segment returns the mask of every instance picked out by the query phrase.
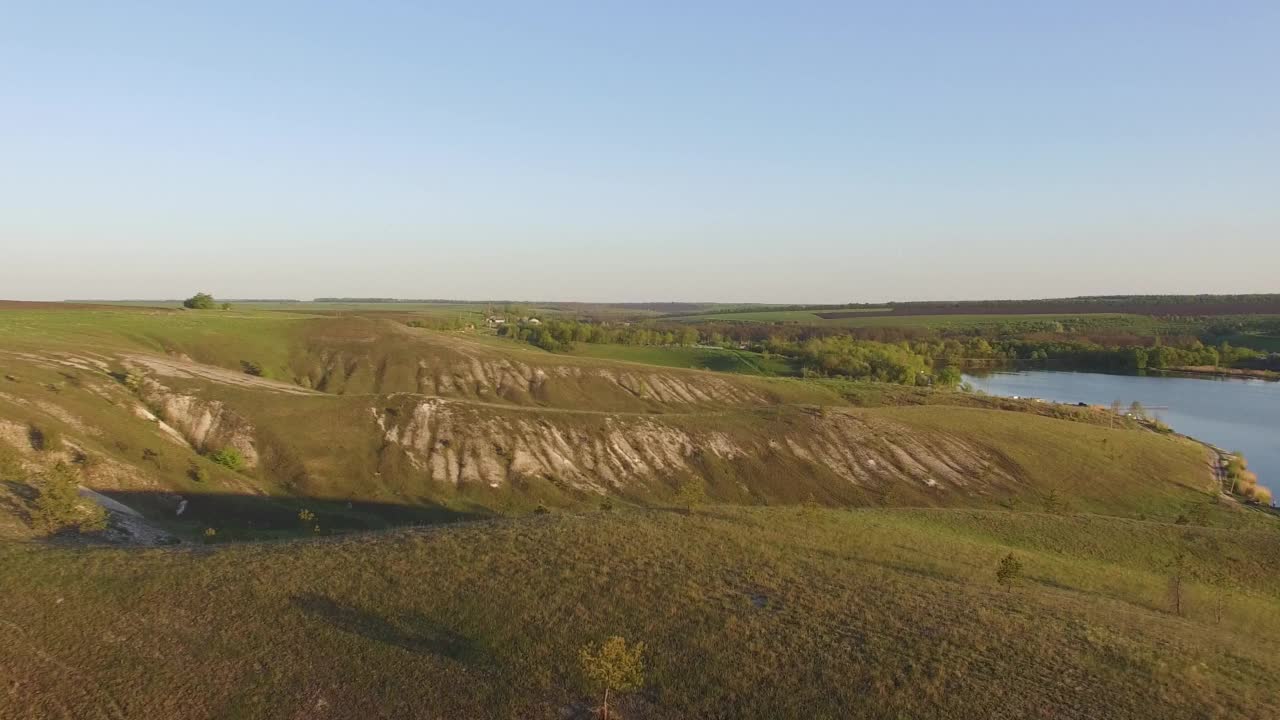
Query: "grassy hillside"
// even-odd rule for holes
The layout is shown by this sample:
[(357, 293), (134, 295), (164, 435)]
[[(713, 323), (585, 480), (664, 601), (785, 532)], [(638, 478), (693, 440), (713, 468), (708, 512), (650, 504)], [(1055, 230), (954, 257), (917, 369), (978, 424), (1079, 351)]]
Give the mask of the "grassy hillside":
[(775, 356), (767, 358), (760, 353), (738, 350), (690, 347), (636, 346), (627, 345), (579, 343), (568, 353), (575, 356), (640, 363), (658, 366), (708, 370), (751, 375), (778, 376), (798, 375), (798, 371), (788, 359)]
[[(210, 527), (229, 540), (298, 534), (298, 511), (315, 512), (326, 532), (489, 515), (529, 513), (539, 506), (594, 509), (606, 495), (625, 505), (668, 504), (689, 483), (712, 501), (752, 505), (812, 503), (841, 506), (1042, 507), (1052, 493), (1063, 506), (1105, 514), (1173, 520), (1184, 514), (1221, 526), (1248, 520), (1233, 504), (1218, 502), (1214, 477), (1200, 445), (1136, 429), (1111, 428), (1012, 411), (931, 404), (854, 408), (840, 405), (840, 395), (824, 390), (831, 404), (752, 406), (676, 403), (635, 411), (521, 405), (506, 400), (434, 397), (411, 393), (334, 395), (193, 364), (129, 365), (136, 389), (72, 354), (44, 364), (4, 355), (7, 379), (0, 383), (0, 444), (37, 466), (84, 457), (81, 483), (134, 507), (180, 537), (197, 538)], [(30, 428), (53, 431), (65, 439), (62, 450), (37, 452), (30, 439)], [(211, 462), (212, 453), (233, 447), (247, 459), (237, 472)], [(172, 514), (183, 499), (188, 503), (181, 519)]]
[[(758, 377), (639, 363), (635, 361), (702, 362), (712, 353), (746, 364), (765, 362), (752, 353), (619, 347), (621, 358), (573, 357), (480, 335), (419, 330), (378, 316), (315, 317), (296, 313), (71, 308), (0, 313), (0, 444), (37, 467), (82, 458), (82, 484), (130, 505), (180, 537), (195, 538), (211, 527), (225, 540), (297, 535), (299, 510), (315, 512), (326, 532), (532, 511), (540, 506), (594, 509), (605, 496), (630, 505), (667, 504), (689, 485), (712, 501), (750, 505), (813, 503), (835, 506), (1042, 507), (1049, 497), (1074, 509), (1137, 518), (1197, 517), (1221, 526), (1248, 520), (1231, 504), (1216, 503), (1216, 484), (1202, 447), (1121, 424), (1122, 428), (1096, 426), (1096, 412), (878, 384)], [(30, 439), (32, 428), (54, 431), (68, 441), (62, 450), (38, 453)], [(229, 448), (244, 456), (244, 466), (233, 471), (211, 461), (215, 454)]]
[[(999, 511), (750, 509), (715, 507), (688, 513), (654, 511), (555, 515), (323, 541), (231, 546), (210, 551), (135, 551), (0, 545), (0, 582), (25, 590), (0, 597), (0, 618), (9, 641), (0, 645), (0, 664), (10, 688), (0, 696), (0, 716), (247, 718), (305, 717), (573, 717), (591, 702), (579, 679), (577, 655), (583, 644), (617, 634), (647, 644), (645, 683), (619, 702), (626, 718), (736, 717), (1137, 718), (1272, 717), (1280, 682), (1280, 636), (1272, 619), (1280, 608), (1280, 535), (1272, 531), (1224, 531), (1099, 517)], [(995, 584), (995, 566), (1010, 551), (1022, 560), (1024, 575), (1010, 591)], [(1168, 569), (1182, 552), (1183, 617), (1171, 612)]]
[[(569, 356), (475, 333), (408, 328), (400, 312), (214, 311), (69, 307), (0, 310), (0, 584), (19, 591), (1, 593), (0, 717), (346, 718), (350, 717), (587, 718), (593, 705), (577, 660), (582, 646), (616, 634), (647, 645), (643, 687), (616, 699), (624, 717), (1137, 718), (1270, 717), (1279, 688), (1280, 530), (1272, 513), (1223, 497), (1203, 446), (1092, 410), (871, 383), (761, 376), (778, 370), (751, 352), (585, 345)], [(60, 462), (79, 484), (142, 515), (115, 510), (105, 534), (44, 536), (33, 523), (49, 472)], [(176, 548), (119, 547), (138, 523), (182, 541)], [(996, 567), (1011, 552), (1023, 569), (1010, 587), (996, 584)]]

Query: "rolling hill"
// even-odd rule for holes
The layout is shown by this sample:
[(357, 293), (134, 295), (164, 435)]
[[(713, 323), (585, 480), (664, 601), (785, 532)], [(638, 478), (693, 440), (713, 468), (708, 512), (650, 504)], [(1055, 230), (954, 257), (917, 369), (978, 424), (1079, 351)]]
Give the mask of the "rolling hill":
[[(7, 588), (0, 614), (12, 642), (0, 644), (0, 668), (10, 680), (0, 715), (39, 717), (585, 717), (591, 702), (576, 666), (582, 644), (618, 634), (648, 645), (644, 687), (620, 700), (624, 717), (1150, 717), (1267, 717), (1277, 684), (1280, 535), (1273, 515), (1223, 496), (1203, 445), (1079, 411), (939, 392), (713, 372), (548, 352), (479, 334), (415, 329), (377, 312), (331, 315), (259, 310), (194, 312), (69, 306), (0, 309), (0, 571)], [(123, 505), (105, 534), (43, 538), (29, 522), (39, 478), (61, 461), (86, 489)], [(996, 584), (994, 568), (1012, 552), (1025, 568), (1011, 588)], [(159, 538), (175, 547), (132, 547)]]

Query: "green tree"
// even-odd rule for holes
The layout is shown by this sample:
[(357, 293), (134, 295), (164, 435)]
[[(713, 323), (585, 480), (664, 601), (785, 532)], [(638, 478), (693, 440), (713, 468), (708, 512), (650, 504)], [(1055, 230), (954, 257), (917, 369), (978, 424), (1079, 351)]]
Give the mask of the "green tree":
[(212, 309), (216, 306), (216, 302), (213, 296), (207, 293), (200, 292), (182, 302), (185, 308), (201, 310)]
[(31, 514), (32, 525), (44, 533), (53, 534), (70, 528), (82, 533), (99, 531), (106, 528), (107, 518), (105, 510), (95, 503), (81, 499), (78, 490), (78, 474), (74, 468), (59, 462), (54, 468), (34, 480), (38, 494), (34, 501)]
[(1005, 587), (1006, 591), (1010, 591), (1022, 574), (1022, 564), (1011, 552), (999, 561), (996, 571), (996, 577), (997, 581), (1000, 585)]
[(609, 720), (609, 697), (611, 692), (629, 692), (639, 689), (644, 679), (644, 664), (643, 657), (645, 646), (642, 642), (629, 646), (623, 637), (612, 636), (599, 646), (589, 642), (580, 652), (580, 659), (583, 675), (591, 692), (603, 694), (602, 719)]
[(1062, 501), (1060, 495), (1056, 489), (1051, 489), (1043, 502), (1044, 511), (1047, 513), (1057, 513), (1061, 511), (1062, 507)]
[(959, 385), (962, 381), (962, 374), (955, 367), (949, 366), (945, 366), (938, 370), (934, 377), (934, 381), (936, 385), (944, 387), (954, 387)]

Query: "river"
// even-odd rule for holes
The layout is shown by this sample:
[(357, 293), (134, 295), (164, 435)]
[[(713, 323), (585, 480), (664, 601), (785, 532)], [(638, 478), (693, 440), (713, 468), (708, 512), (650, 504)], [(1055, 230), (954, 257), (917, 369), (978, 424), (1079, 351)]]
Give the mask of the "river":
[(992, 395), (1030, 397), (1059, 402), (1109, 406), (1118, 399), (1126, 409), (1137, 400), (1154, 415), (1177, 431), (1226, 449), (1243, 453), (1262, 485), (1280, 490), (1280, 382), (1242, 379), (1184, 377), (1159, 375), (1140, 376), (1042, 370), (1007, 370), (978, 375), (965, 375), (963, 379), (976, 389)]

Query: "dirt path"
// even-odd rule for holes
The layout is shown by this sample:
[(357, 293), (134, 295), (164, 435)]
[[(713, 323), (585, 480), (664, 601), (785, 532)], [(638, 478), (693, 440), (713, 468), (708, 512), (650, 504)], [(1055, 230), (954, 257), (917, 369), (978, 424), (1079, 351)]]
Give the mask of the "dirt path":
[(127, 353), (120, 356), (124, 359), (144, 367), (160, 375), (168, 377), (180, 377), (202, 379), (229, 385), (297, 395), (324, 395), (324, 393), (284, 382), (256, 376), (180, 358), (132, 353)]

